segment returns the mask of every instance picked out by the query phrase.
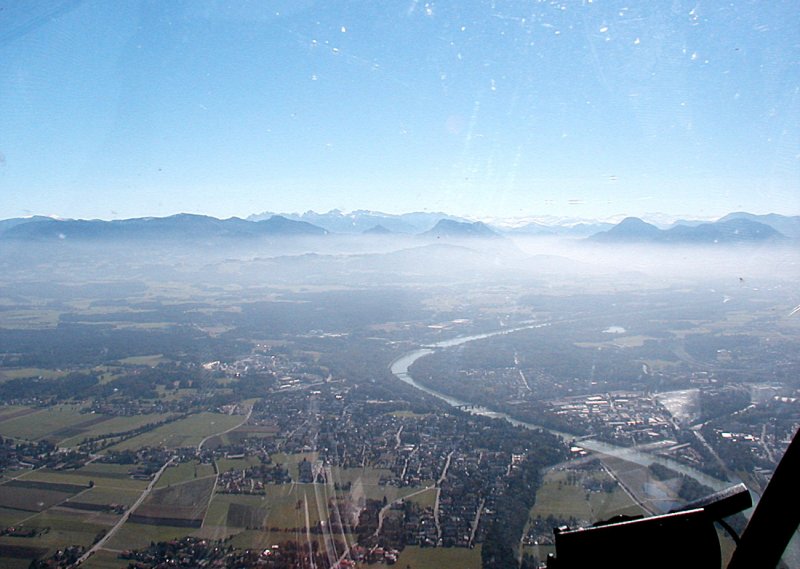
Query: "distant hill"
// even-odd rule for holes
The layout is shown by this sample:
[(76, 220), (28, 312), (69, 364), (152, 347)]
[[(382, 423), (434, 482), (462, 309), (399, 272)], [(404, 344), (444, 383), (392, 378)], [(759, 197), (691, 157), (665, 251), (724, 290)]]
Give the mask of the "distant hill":
[(0, 220), (0, 235), (4, 232), (18, 225), (34, 222), (41, 221), (48, 221), (52, 219), (52, 218), (44, 216), (30, 216), (32, 217), (17, 218), (13, 218), (2, 220)]
[(395, 233), (380, 224), (378, 224), (362, 232), (365, 235), (389, 235)]
[(435, 239), (448, 238), (454, 239), (465, 238), (497, 238), (501, 236), (485, 224), (481, 222), (463, 222), (446, 219), (441, 219), (433, 228), (428, 231), (421, 233), (419, 237)]
[(588, 238), (592, 241), (602, 243), (637, 243), (648, 242), (653, 243), (716, 244), (753, 243), (758, 242), (787, 240), (785, 236), (768, 225), (746, 219), (732, 219), (696, 225), (677, 225), (667, 230), (663, 230), (636, 217), (628, 217), (608, 231), (600, 232)]
[[(317, 213), (313, 211), (308, 211), (302, 214), (290, 213), (281, 213), (283, 217), (297, 221), (304, 221), (323, 228), (332, 233), (353, 234), (361, 234), (379, 225), (394, 233), (415, 234), (429, 230), (441, 219), (451, 219), (461, 221), (461, 219), (441, 212), (416, 212), (397, 215), (365, 210), (358, 210), (347, 213), (337, 210), (332, 210), (326, 213)], [(254, 214), (248, 217), (248, 221), (260, 221), (276, 214), (270, 213)]]
[(597, 242), (625, 242), (654, 241), (662, 240), (664, 232), (654, 225), (648, 223), (636, 217), (627, 217), (618, 224), (607, 231), (600, 232), (591, 236), (590, 239)]
[(707, 220), (681, 219), (678, 219), (671, 223), (666, 229), (669, 229), (678, 226), (691, 226), (693, 227), (710, 222)]
[(577, 223), (573, 225), (548, 225), (532, 222), (506, 231), (507, 234), (518, 236), (556, 236), (587, 237), (592, 235), (612, 228), (615, 224), (602, 222), (590, 223)]
[(43, 240), (67, 240), (84, 241), (98, 240), (109, 241), (132, 240), (177, 240), (201, 242), (209, 239), (291, 235), (324, 235), (329, 233), (324, 229), (305, 222), (293, 221), (280, 216), (274, 216), (264, 221), (254, 222), (233, 218), (222, 220), (208, 216), (184, 214), (160, 218), (136, 218), (110, 221), (96, 220), (60, 220), (48, 218), (13, 225), (0, 234), (5, 239), (42, 241)]
[(417, 212), (398, 215), (360, 210), (349, 213), (333, 210), (323, 215), (310, 211), (303, 214), (259, 214), (246, 219), (236, 218), (220, 219), (206, 215), (180, 214), (164, 217), (148, 217), (109, 221), (103, 220), (59, 219), (41, 216), (0, 220), (0, 239), (21, 241), (73, 240), (78, 241), (160, 240), (205, 243), (221, 239), (227, 242), (245, 238), (291, 236), (323, 236), (329, 234), (418, 236), (425, 239), (456, 239), (540, 236), (588, 238), (595, 242), (733, 243), (741, 243), (800, 238), (800, 216), (787, 216), (775, 214), (757, 215), (744, 212), (731, 213), (715, 222), (702, 222), (690, 219), (677, 221), (665, 230), (636, 217), (629, 217), (616, 224), (594, 221), (528, 218), (526, 224), (511, 228), (501, 225), (494, 227), (482, 222), (471, 222), (439, 212)]
[(768, 225), (778, 232), (792, 239), (800, 239), (800, 216), (787, 216), (771, 213), (772, 214), (759, 215), (742, 212), (735, 212), (727, 215), (720, 219), (719, 222), (724, 222), (743, 219)]
[[(302, 221), (292, 220), (280, 215), (275, 215), (266, 220), (255, 222), (257, 227), (256, 234), (263, 235), (328, 235), (329, 231), (316, 225)], [(244, 222), (248, 224), (253, 222)]]

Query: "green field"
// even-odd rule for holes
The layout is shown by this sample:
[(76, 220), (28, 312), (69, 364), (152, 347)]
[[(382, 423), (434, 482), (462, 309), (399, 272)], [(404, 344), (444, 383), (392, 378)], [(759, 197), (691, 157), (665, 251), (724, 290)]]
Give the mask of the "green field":
[(196, 531), (191, 528), (183, 527), (164, 526), (134, 523), (128, 520), (120, 529), (105, 545), (110, 549), (122, 550), (127, 549), (139, 549), (148, 547), (151, 542), (159, 542), (183, 537), (189, 535), (195, 535)]
[(0, 567), (3, 567), (5, 569), (29, 569), (31, 561), (34, 557), (17, 558), (13, 558), (5, 556), (0, 555)]
[[(231, 538), (230, 543), (233, 547), (244, 549), (264, 549), (287, 540), (292, 540), (307, 543), (307, 535), (304, 530), (275, 532), (273, 531), (245, 530), (237, 534)], [(315, 534), (311, 534), (311, 541), (318, 543), (321, 549), (325, 549), (325, 538), (321, 535)], [(341, 543), (343, 537), (340, 535), (333, 536), (337, 543), (337, 553), (343, 552), (344, 548)], [(348, 535), (348, 539), (352, 542), (352, 538)]]
[(203, 412), (178, 420), (122, 442), (109, 448), (116, 450), (123, 450), (136, 449), (146, 446), (163, 446), (171, 448), (189, 447), (196, 446), (206, 437), (234, 427), (242, 421), (243, 417), (239, 415), (227, 415), (207, 412)]
[[(100, 517), (94, 514), (88, 514), (61, 510), (57, 512), (51, 511), (44, 512), (28, 519), (25, 523), (25, 527), (43, 529), (42, 533), (36, 537), (24, 539), (24, 546), (41, 548), (51, 553), (65, 544), (69, 544), (89, 546), (100, 532), (109, 529), (112, 518), (106, 516), (108, 523), (95, 523)], [(7, 537), (0, 537), (0, 545), (20, 545), (20, 538)]]
[[(611, 492), (593, 490), (588, 492), (583, 483), (596, 482), (610, 482), (614, 480), (598, 464), (592, 468), (587, 470), (568, 467), (557, 467), (547, 471), (542, 484), (537, 492), (535, 504), (529, 513), (529, 524), (538, 517), (545, 518), (551, 515), (558, 519), (564, 520), (574, 517), (579, 523), (586, 524), (608, 519), (614, 515), (623, 514), (634, 515), (643, 513), (641, 509), (617, 484)], [(541, 546), (526, 546), (523, 551), (534, 556), (543, 562), (548, 553), (554, 552), (553, 546)], [(526, 525), (525, 534), (530, 526)]]
[[(77, 446), (86, 438), (107, 435), (113, 433), (125, 432), (160, 422), (174, 415), (172, 414), (146, 414), (142, 415), (112, 417), (100, 423), (90, 425), (80, 429), (80, 433), (65, 439), (60, 442), (60, 446)], [(81, 428), (80, 423), (73, 428)]]
[(34, 512), (41, 512), (68, 499), (73, 496), (87, 490), (88, 486), (82, 486), (63, 484), (54, 484), (46, 482), (23, 480), (18, 479), (0, 485), (0, 507), (10, 509)]
[[(553, 515), (562, 518), (573, 517), (591, 522), (607, 519), (618, 514), (638, 514), (642, 511), (621, 488), (617, 487), (611, 492), (585, 490), (583, 484), (585, 480), (612, 481), (609, 475), (602, 470), (582, 471), (559, 469), (548, 471), (537, 494), (536, 503), (531, 511), (532, 517)], [(571, 480), (570, 473), (576, 473), (577, 477)]]
[(135, 502), (142, 493), (138, 490), (128, 490), (117, 488), (112, 488), (96, 486), (69, 500), (63, 505), (69, 506), (70, 502), (76, 502), (85, 504), (108, 505), (115, 504), (129, 506)]
[(6, 527), (14, 525), (26, 518), (30, 517), (30, 512), (5, 508), (0, 507), (0, 527)]
[(233, 459), (221, 458), (216, 460), (217, 468), (220, 473), (227, 472), (232, 469), (235, 470), (244, 470), (252, 466), (256, 466), (261, 464), (261, 460), (255, 456), (249, 456), (241, 459)]
[(256, 438), (271, 439), (276, 436), (276, 429), (273, 427), (253, 426), (245, 425), (228, 433), (211, 438), (207, 444), (209, 448), (213, 449), (220, 446), (231, 445), (238, 445), (246, 438)]
[(22, 480), (37, 481), (65, 484), (88, 485), (92, 482), (98, 487), (128, 490), (143, 490), (147, 485), (148, 481), (134, 480), (128, 475), (129, 465), (119, 465), (92, 463), (82, 468), (72, 471), (55, 471), (46, 469), (34, 470), (18, 478)]
[(156, 355), (136, 356), (124, 358), (117, 361), (122, 365), (143, 366), (154, 366), (170, 360), (164, 358), (163, 354), (154, 354)]
[[(241, 521), (261, 514), (253, 511), (258, 510), (263, 512), (259, 525), (268, 528), (276, 528), (280, 530), (289, 530), (306, 527), (306, 501), (308, 505), (308, 521), (311, 526), (318, 524), (321, 518), (327, 519), (327, 495), (325, 487), (321, 485), (316, 485), (306, 484), (286, 484), (282, 485), (266, 485), (264, 495), (243, 495), (215, 494), (206, 516), (204, 527), (216, 528), (223, 533), (244, 529), (250, 524), (241, 525)], [(319, 495), (322, 513), (317, 504), (317, 495)]]
[(10, 420), (16, 417), (23, 416), (28, 414), (37, 412), (37, 409), (28, 406), (14, 405), (0, 406), (0, 423), (6, 421)]
[(472, 569), (481, 569), (481, 546), (477, 545), (474, 549), (462, 548), (421, 548), (417, 546), (406, 546), (400, 554), (396, 565), (403, 568), (416, 569), (441, 569), (445, 568)]
[(417, 504), (422, 508), (428, 507), (432, 508), (435, 506), (436, 492), (436, 488), (432, 488), (421, 493), (408, 498), (408, 500)]
[[(16, 417), (0, 423), (0, 435), (29, 440), (37, 440), (47, 438), (51, 439), (52, 434), (73, 427), (90, 419), (90, 415), (79, 413), (83, 405), (60, 405), (40, 410), (34, 413)], [(57, 442), (66, 437), (55, 437), (53, 442)]]
[[(321, 519), (327, 519), (327, 510), (319, 511), (316, 501), (316, 496), (326, 496), (324, 487), (320, 485), (304, 484), (287, 484), (283, 485), (268, 485), (266, 489), (269, 508), (269, 514), (264, 523), (269, 527), (273, 526), (283, 528), (306, 527), (305, 504), (308, 503), (308, 522), (311, 526), (318, 524)], [(323, 499), (323, 504), (327, 504), (327, 499)]]
[(281, 464), (287, 469), (293, 481), (297, 481), (299, 478), (299, 463), (305, 459), (311, 462), (317, 461), (318, 453), (314, 452), (308, 452), (306, 453), (298, 453), (294, 454), (276, 453), (271, 456), (271, 459), (274, 464)]
[(399, 488), (395, 486), (378, 484), (381, 477), (391, 477), (391, 473), (387, 470), (378, 469), (370, 467), (346, 469), (334, 467), (332, 471), (334, 481), (342, 485), (350, 482), (350, 497), (354, 499), (359, 498), (381, 500), (385, 498), (388, 502), (420, 490), (420, 487), (405, 487)]
[(237, 504), (254, 508), (269, 508), (271, 502), (266, 496), (237, 494), (218, 494), (214, 496), (206, 514), (204, 526), (225, 526), (227, 523), (228, 513), (230, 505)]
[(129, 560), (119, 559), (116, 552), (101, 550), (93, 555), (85, 562), (81, 565), (81, 569), (126, 569), (131, 561)]
[(204, 464), (193, 461), (183, 463), (174, 463), (166, 469), (159, 479), (155, 487), (158, 488), (163, 488), (171, 485), (190, 481), (195, 479), (204, 478), (215, 474), (212, 464)]
[(210, 500), (216, 477), (210, 476), (161, 488), (154, 490), (136, 510), (131, 514), (137, 518), (143, 517), (150, 518), (155, 521), (163, 519), (188, 520), (196, 520), (199, 524), (203, 519)]
[(46, 309), (40, 305), (31, 309), (10, 310), (3, 313), (2, 321), (0, 321), (0, 328), (19, 329), (29, 329), (50, 328), (57, 326), (61, 315), (60, 311)]
[(65, 376), (67, 372), (57, 370), (38, 368), (3, 368), (0, 372), (0, 379), (6, 380), (7, 379), (35, 378), (41, 377), (47, 379), (53, 379)]

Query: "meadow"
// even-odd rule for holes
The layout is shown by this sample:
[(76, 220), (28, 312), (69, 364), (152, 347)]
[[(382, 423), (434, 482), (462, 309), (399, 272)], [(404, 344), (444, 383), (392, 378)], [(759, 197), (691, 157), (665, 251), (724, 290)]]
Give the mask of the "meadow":
[(136, 449), (147, 446), (155, 447), (162, 446), (169, 448), (196, 447), (204, 438), (234, 427), (242, 421), (243, 417), (239, 415), (226, 415), (218, 413), (203, 412), (191, 415), (183, 419), (172, 422), (112, 446), (110, 449), (119, 451)]

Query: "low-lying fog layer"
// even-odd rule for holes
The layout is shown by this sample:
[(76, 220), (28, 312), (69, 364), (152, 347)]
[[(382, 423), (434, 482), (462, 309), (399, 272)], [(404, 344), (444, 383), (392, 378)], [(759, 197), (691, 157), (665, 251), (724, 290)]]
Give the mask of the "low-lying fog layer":
[(548, 238), (437, 239), (393, 235), (389, 236), (331, 236), (200, 243), (147, 241), (128, 243), (96, 243), (60, 241), (48, 243), (0, 242), (0, 265), (5, 283), (52, 278), (83, 281), (139, 278), (241, 283), (268, 282), (355, 285), (420, 282), (445, 284), (455, 281), (490, 281), (561, 278), (570, 277), (589, 286), (593, 277), (622, 283), (641, 280), (652, 284), (704, 280), (733, 279), (743, 286), (758, 287), (770, 282), (795, 282), (800, 274), (800, 253), (794, 245), (718, 246), (595, 244), (583, 240)]

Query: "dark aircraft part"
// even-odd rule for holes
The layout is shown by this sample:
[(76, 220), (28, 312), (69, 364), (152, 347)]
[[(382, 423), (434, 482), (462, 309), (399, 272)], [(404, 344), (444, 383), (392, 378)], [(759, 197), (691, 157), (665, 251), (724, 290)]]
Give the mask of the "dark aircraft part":
[(740, 483), (736, 485), (687, 504), (681, 508), (676, 509), (671, 512), (684, 511), (702, 508), (730, 535), (738, 546), (740, 539), (735, 530), (723, 518), (727, 517), (752, 507), (752, 497), (744, 484)]
[(777, 566), (786, 547), (800, 524), (800, 438), (797, 431), (766, 488), (745, 530), (729, 564), (727, 569), (749, 569), (754, 567), (773, 568)]
[[(547, 569), (579, 569), (600, 566), (622, 569), (645, 567), (652, 569), (707, 569), (720, 567), (720, 548), (714, 524), (719, 521), (730, 533), (732, 529), (722, 519), (752, 506), (749, 493), (742, 483), (689, 504), (681, 510), (658, 516), (620, 521), (615, 519), (599, 523), (591, 527), (572, 530), (565, 528), (555, 530), (556, 555), (548, 558)], [(800, 437), (798, 431), (786, 451), (740, 539), (735, 536), (737, 546), (727, 569), (775, 568), (800, 523)]]
[(721, 563), (720, 547), (712, 517), (703, 508), (574, 530), (560, 529), (555, 530), (556, 556), (548, 559), (547, 569), (586, 569), (590, 567), (612, 567), (616, 569), (640, 569), (644, 567), (651, 569), (698, 569), (719, 568)]
[(671, 511), (674, 512), (686, 511), (696, 509), (704, 509), (715, 521), (732, 515), (752, 507), (752, 499), (749, 492), (743, 482), (736, 485), (687, 504), (680, 508)]

